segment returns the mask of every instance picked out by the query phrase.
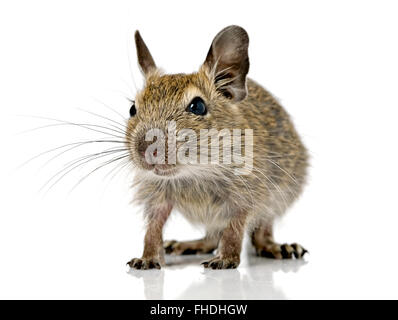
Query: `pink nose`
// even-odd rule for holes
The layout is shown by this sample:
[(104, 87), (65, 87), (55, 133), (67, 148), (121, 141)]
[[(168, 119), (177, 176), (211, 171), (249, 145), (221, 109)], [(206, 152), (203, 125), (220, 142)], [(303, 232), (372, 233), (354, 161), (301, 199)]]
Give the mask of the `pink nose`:
[[(146, 151), (149, 146), (152, 142), (142, 141), (142, 143), (141, 141), (137, 147), (138, 151), (137, 149), (139, 155), (146, 160), (145, 157)], [(156, 148), (153, 152), (153, 156), (155, 157), (157, 156), (157, 152)]]
[[(140, 152), (141, 156), (145, 158), (145, 152), (147, 151), (142, 151)], [(153, 153), (153, 156), (156, 157), (157, 155), (157, 151), (156, 149)]]

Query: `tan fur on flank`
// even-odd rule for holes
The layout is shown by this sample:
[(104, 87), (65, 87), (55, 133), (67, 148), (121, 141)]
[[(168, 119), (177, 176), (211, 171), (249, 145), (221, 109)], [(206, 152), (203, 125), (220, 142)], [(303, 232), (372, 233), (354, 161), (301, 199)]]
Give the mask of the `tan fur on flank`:
[[(132, 267), (145, 269), (159, 266), (162, 262), (163, 247), (161, 241), (162, 228), (172, 208), (182, 213), (191, 223), (205, 225), (208, 235), (202, 240), (189, 242), (178, 245), (174, 242), (165, 244), (166, 252), (173, 253), (172, 246), (179, 247), (174, 253), (183, 255), (182, 246), (187, 254), (215, 250), (218, 242), (218, 256), (204, 263), (206, 268), (233, 268), (238, 265), (244, 229), (251, 234), (257, 254), (274, 258), (302, 257), (306, 251), (298, 245), (279, 245), (273, 242), (272, 227), (275, 217), (283, 215), (301, 193), (305, 182), (307, 166), (307, 153), (287, 113), (267, 91), (251, 79), (246, 78), (249, 66), (247, 54), (248, 38), (246, 33), (241, 27), (231, 26), (224, 29), (216, 36), (205, 62), (197, 73), (165, 75), (157, 69), (141, 36), (137, 33), (136, 37), (139, 62), (145, 77), (145, 86), (137, 95), (135, 101), (136, 115), (130, 118), (126, 134), (132, 161), (137, 169), (134, 185), (136, 189), (135, 201), (144, 206), (148, 227), (145, 243), (145, 255), (140, 259), (134, 259), (128, 264)], [(178, 164), (169, 166), (170, 174), (164, 176), (158, 175), (146, 166), (137, 149), (148, 129), (159, 128), (167, 132), (167, 121), (176, 121), (177, 130), (188, 128), (193, 129), (199, 138), (200, 129), (254, 129), (253, 150), (254, 154), (253, 169), (248, 175), (236, 175), (233, 170), (239, 166), (233, 164)], [(207, 114), (203, 116), (187, 112), (187, 106), (194, 97), (201, 97), (206, 104)]]

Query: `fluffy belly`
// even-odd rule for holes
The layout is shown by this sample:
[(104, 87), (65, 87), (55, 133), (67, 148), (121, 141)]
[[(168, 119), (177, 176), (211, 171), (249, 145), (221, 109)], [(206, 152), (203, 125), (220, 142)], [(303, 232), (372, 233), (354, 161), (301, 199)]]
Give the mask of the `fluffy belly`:
[(190, 223), (197, 225), (201, 225), (205, 227), (207, 231), (211, 232), (215, 232), (225, 228), (228, 222), (228, 213), (224, 205), (219, 206), (215, 206), (210, 204), (204, 205), (193, 205), (191, 204), (186, 206), (179, 203), (175, 205), (175, 209), (179, 211)]

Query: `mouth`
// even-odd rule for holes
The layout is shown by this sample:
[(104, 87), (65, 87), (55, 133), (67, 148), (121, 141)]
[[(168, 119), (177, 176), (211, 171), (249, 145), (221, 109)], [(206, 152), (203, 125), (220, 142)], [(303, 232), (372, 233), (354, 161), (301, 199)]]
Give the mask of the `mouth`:
[(164, 164), (162, 165), (155, 165), (152, 172), (157, 175), (160, 176), (172, 176), (177, 174), (178, 170), (175, 166), (172, 166)]
[(144, 170), (152, 173), (157, 176), (167, 177), (168, 176), (173, 176), (177, 174), (179, 170), (176, 166), (177, 165), (163, 164), (150, 164), (144, 161), (140, 161), (139, 163), (139, 167), (140, 167)]

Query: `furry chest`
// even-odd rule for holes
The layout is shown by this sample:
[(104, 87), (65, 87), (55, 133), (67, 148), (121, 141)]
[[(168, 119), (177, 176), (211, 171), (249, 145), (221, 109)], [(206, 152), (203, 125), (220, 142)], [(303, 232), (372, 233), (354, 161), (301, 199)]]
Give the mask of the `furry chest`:
[(219, 196), (208, 190), (204, 192), (204, 190), (199, 194), (194, 190), (189, 188), (179, 192), (175, 192), (172, 196), (175, 209), (181, 213), (189, 222), (206, 226), (207, 229), (219, 229), (225, 227), (227, 221), (230, 213), (227, 202), (222, 200)]

